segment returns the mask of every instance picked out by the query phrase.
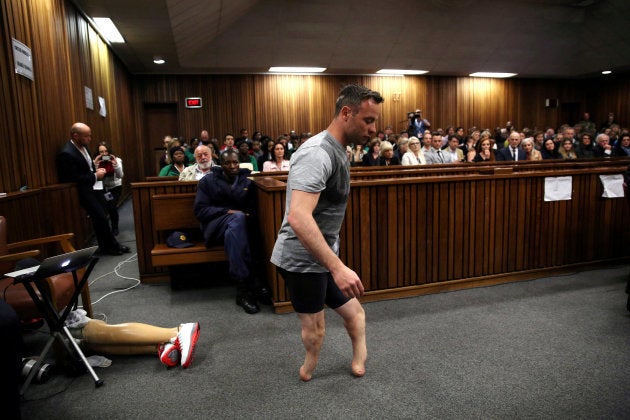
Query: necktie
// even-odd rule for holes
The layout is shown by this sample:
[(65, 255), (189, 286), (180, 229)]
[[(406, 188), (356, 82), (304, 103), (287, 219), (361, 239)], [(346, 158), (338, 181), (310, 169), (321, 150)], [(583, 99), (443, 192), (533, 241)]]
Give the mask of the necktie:
[(512, 152), (513, 160), (517, 161), (517, 152), (516, 148), (512, 148)]
[(438, 155), (440, 163), (443, 163), (443, 158), (441, 152), (441, 150), (438, 150)]

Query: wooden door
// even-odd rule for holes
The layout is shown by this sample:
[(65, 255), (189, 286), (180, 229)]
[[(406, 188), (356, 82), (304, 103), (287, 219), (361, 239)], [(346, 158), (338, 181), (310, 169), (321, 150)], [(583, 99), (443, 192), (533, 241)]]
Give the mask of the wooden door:
[(144, 176), (156, 176), (159, 172), (159, 162), (160, 158), (164, 152), (163, 145), (163, 139), (167, 134), (172, 136), (178, 134), (177, 111), (177, 104), (153, 104), (147, 103), (144, 105), (145, 127), (146, 138), (144, 140), (144, 148), (148, 153), (145, 154), (144, 165)]

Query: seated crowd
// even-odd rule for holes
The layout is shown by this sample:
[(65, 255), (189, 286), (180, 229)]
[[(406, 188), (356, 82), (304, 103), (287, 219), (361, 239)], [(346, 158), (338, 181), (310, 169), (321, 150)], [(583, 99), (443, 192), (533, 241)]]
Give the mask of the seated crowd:
[[(524, 128), (518, 131), (509, 120), (504, 127), (480, 129), (474, 126), (466, 130), (462, 127), (448, 126), (446, 130), (439, 128), (430, 132), (430, 123), (425, 118), (420, 126), (410, 123), (408, 130), (396, 134), (390, 125), (365, 144), (347, 145), (347, 154), (352, 166), (426, 165), (444, 163), (468, 163), (511, 160), (516, 161), (531, 160), (600, 158), (630, 155), (630, 131), (615, 122), (613, 113), (599, 128), (591, 121), (588, 113), (584, 113), (583, 120), (573, 126), (564, 123), (557, 130), (550, 127), (545, 130)], [(257, 130), (250, 140), (247, 129), (241, 129), (239, 138), (228, 132), (220, 144), (218, 138), (210, 138), (207, 130), (203, 130), (199, 138), (195, 138), (188, 144), (170, 136), (164, 138), (165, 152), (160, 162), (160, 176), (178, 176), (180, 180), (198, 180), (219, 163), (219, 152), (232, 148), (238, 152), (239, 164), (253, 172), (289, 171), (290, 165), (290, 156), (312, 133), (298, 135), (295, 131), (277, 136), (275, 140)]]
[[(428, 125), (423, 129), (410, 124), (409, 129), (398, 134), (394, 133), (391, 126), (377, 133), (377, 136), (365, 144), (355, 144), (348, 146), (348, 155), (353, 166), (411, 165), (424, 165), (442, 163), (469, 163), (486, 161), (566, 159), (600, 158), (630, 155), (630, 131), (614, 122), (614, 114), (597, 130), (596, 125), (590, 121), (589, 115), (585, 112), (584, 119), (574, 126), (563, 124), (558, 129), (548, 128), (544, 131), (536, 129), (525, 128), (518, 130), (509, 122), (503, 127), (480, 129), (473, 126), (466, 131), (463, 127), (449, 127), (445, 130), (439, 128), (431, 132)], [(380, 158), (384, 155), (383, 144), (393, 145), (393, 156), (398, 159), (384, 161)]]

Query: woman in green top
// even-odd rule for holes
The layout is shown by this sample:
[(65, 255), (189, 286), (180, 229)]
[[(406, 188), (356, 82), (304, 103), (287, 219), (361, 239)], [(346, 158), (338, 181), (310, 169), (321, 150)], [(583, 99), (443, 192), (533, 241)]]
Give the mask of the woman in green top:
[(257, 160), (254, 156), (250, 154), (250, 145), (244, 140), (240, 140), (236, 145), (238, 152), (238, 157), (239, 163), (251, 163), (253, 167), (253, 171), (258, 171), (258, 165)]
[(179, 146), (170, 148), (169, 151), (172, 163), (167, 165), (160, 171), (159, 176), (178, 176), (183, 171), (185, 167), (190, 166), (186, 161), (186, 157), (183, 148)]

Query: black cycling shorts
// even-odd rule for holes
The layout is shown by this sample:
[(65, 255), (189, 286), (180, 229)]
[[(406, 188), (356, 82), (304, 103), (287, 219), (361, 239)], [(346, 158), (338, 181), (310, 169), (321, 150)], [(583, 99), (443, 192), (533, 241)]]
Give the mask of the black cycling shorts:
[(297, 313), (317, 313), (324, 309), (324, 304), (333, 309), (339, 308), (351, 299), (343, 294), (334, 281), (332, 276), (329, 272), (319, 273), (301, 273), (289, 272), (278, 267), (278, 272), (282, 275), (288, 288), (291, 301), (294, 308)]

